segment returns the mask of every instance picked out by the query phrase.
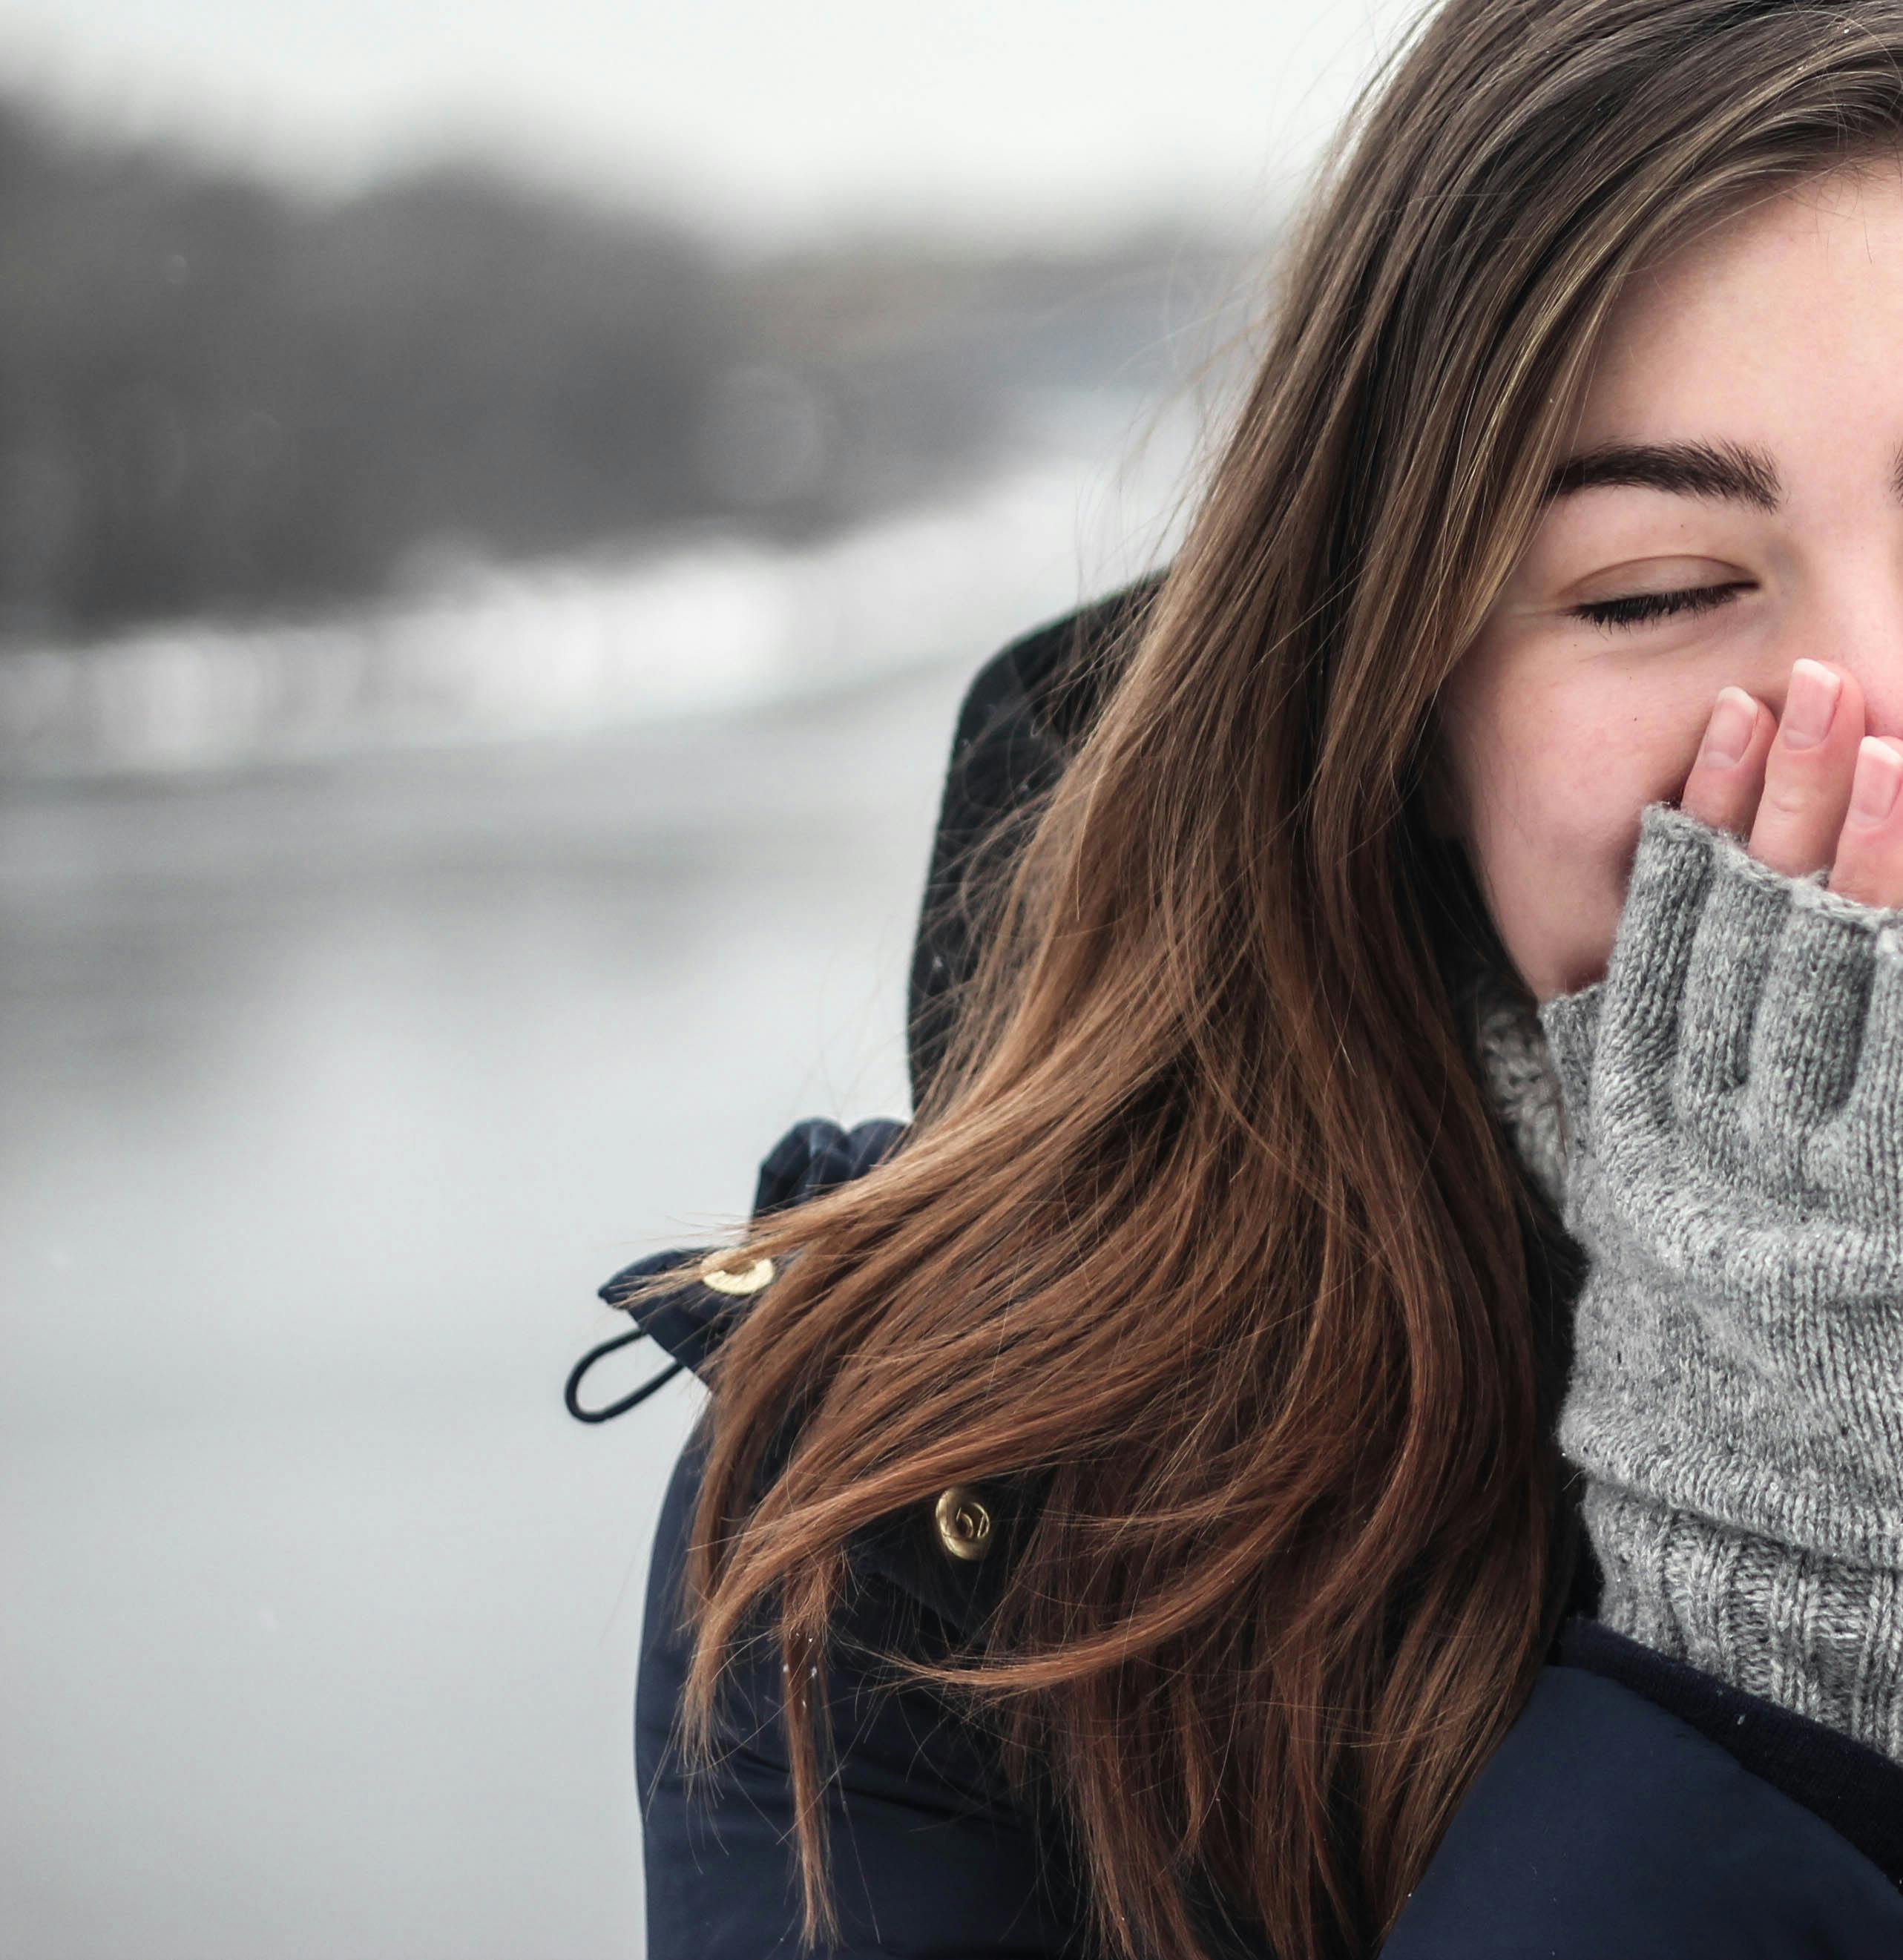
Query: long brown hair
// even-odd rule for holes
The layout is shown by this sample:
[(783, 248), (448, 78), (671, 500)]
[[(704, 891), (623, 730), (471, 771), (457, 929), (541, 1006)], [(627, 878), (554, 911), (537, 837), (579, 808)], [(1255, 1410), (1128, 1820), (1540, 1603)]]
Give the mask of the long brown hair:
[[(697, 1638), (684, 1715), (689, 1743), (707, 1749), (724, 1662), (762, 1616), (781, 1642), (809, 1936), (831, 1927), (813, 1680), (857, 1532), (958, 1483), (1036, 1476), (1039, 1502), (982, 1635), (944, 1663), (901, 1662), (995, 1719), (1015, 1765), (1047, 1768), (1083, 1858), (1098, 1933), (1120, 1953), (1185, 1960), (1208, 1950), (1198, 1888), (1289, 1960), (1369, 1952), (1389, 1929), (1467, 1786), (1520, 1707), (1547, 1647), (1563, 1574), (1553, 1554), (1556, 1479), (1532, 1332), (1530, 1198), (1460, 1035), (1451, 975), (1490, 931), (1469, 866), (1426, 819), (1437, 696), (1527, 539), (1610, 305), (1637, 266), (1733, 208), (1869, 150), (1895, 147), (1903, 123), (1903, 0), (1453, 0), (1420, 26), (1364, 94), (1284, 252), (1274, 323), (1179, 554), (1124, 647), (1100, 710), (983, 902), (984, 953), (902, 1147), (864, 1178), (755, 1223), (745, 1244), (784, 1263), (718, 1358), (686, 1588)], [(769, 1441), (797, 1416), (791, 1455), (762, 1479)]]

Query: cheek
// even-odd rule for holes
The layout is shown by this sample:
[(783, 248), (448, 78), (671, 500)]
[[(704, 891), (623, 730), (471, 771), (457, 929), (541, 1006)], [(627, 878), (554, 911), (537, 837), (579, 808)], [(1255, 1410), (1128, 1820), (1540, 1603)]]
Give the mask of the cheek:
[(1541, 813), (1538, 822), (1507, 823), (1478, 839), (1482, 887), (1504, 945), (1526, 983), (1539, 1001), (1584, 986), (1601, 975), (1610, 952), (1629, 864), (1625, 825), (1599, 813), (1558, 803)]
[(1648, 709), (1631, 697), (1610, 698), (1603, 689), (1552, 689), (1495, 704), (1484, 726), (1471, 725), (1467, 772), (1474, 866), (1505, 947), (1538, 999), (1577, 989), (1602, 975), (1610, 951), (1644, 805), (1678, 794), (1695, 752), (1700, 727), (1655, 701)]
[(1678, 720), (1666, 701), (1641, 699), (1632, 692), (1575, 682), (1572, 684), (1500, 689), (1482, 703), (1465, 730), (1467, 774), (1477, 808), (1490, 807), (1531, 827), (1564, 832), (1602, 826), (1606, 812), (1645, 800), (1645, 788), (1667, 774), (1681, 745)]

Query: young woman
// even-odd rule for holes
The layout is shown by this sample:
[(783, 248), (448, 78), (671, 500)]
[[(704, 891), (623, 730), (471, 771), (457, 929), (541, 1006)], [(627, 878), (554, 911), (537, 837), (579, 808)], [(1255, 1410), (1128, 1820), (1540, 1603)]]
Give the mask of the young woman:
[(1903, 0), (1449, 0), (1370, 94), (1289, 248), (1262, 368), (1167, 574), (1008, 650), (979, 678), (961, 721), (915, 974), (913, 1121), (800, 1126), (769, 1157), (744, 1242), (641, 1262), (603, 1288), (713, 1390), (669, 1494), (655, 1554), (637, 1723), (654, 1960), (786, 1952), (1147, 1956), (1903, 1952)]

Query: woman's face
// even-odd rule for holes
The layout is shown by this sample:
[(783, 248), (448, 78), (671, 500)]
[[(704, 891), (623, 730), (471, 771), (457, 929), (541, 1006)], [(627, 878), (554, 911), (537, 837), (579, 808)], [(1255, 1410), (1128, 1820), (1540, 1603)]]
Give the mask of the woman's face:
[[(1868, 733), (1903, 736), (1903, 170), (1818, 180), (1732, 218), (1629, 285), (1615, 312), (1535, 538), (1443, 695), (1441, 775), (1430, 803), (1437, 829), (1462, 838), (1504, 945), (1538, 1001), (1578, 989), (1604, 975), (1647, 803), (1679, 797), (1719, 689), (1735, 682), (1781, 716), (1792, 662), (1803, 657), (1827, 662), (1859, 688)], [(1606, 602), (1696, 592), (1672, 611)]]

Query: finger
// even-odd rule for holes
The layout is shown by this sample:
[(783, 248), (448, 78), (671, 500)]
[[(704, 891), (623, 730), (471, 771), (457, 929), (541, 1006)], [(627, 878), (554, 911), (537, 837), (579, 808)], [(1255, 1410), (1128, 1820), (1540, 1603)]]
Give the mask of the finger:
[(1864, 725), (1861, 689), (1847, 672), (1816, 660), (1800, 659), (1793, 664), (1777, 736), (1767, 756), (1765, 785), (1749, 838), (1750, 854), (1787, 876), (1802, 877), (1825, 868), (1833, 862), (1849, 802), (1849, 783)]
[(1739, 1119), (1756, 1176), (1772, 1176), (1772, 1188), (1790, 1188), (1819, 1123), (1840, 1106), (1856, 1075), (1873, 969), (1872, 953), (1877, 915), (1831, 903), (1815, 888), (1800, 888), (1808, 897), (1794, 897), (1771, 957), (1753, 1022)]
[(1903, 743), (1885, 738), (1865, 737), (1859, 746), (1847, 813), (1828, 882), (1831, 889), (1869, 905), (1885, 908), (1903, 905)]
[(1635, 1080), (1649, 1082), (1657, 1055), (1669, 1052), (1679, 1038), (1678, 1023), (1685, 978), (1710, 883), (1726, 851), (1742, 855), (1733, 842), (1714, 850), (1711, 835), (1690, 814), (1659, 801), (1641, 810), (1639, 838), (1605, 977), (1602, 1004), (1593, 1022), (1595, 1070), (1608, 1066), (1617, 1074), (1636, 1069)]
[(1717, 697), (1697, 758), (1681, 794), (1679, 807), (1705, 822), (1745, 838), (1749, 834), (1762, 790), (1767, 754), (1778, 730), (1775, 716), (1741, 687), (1726, 686)]

